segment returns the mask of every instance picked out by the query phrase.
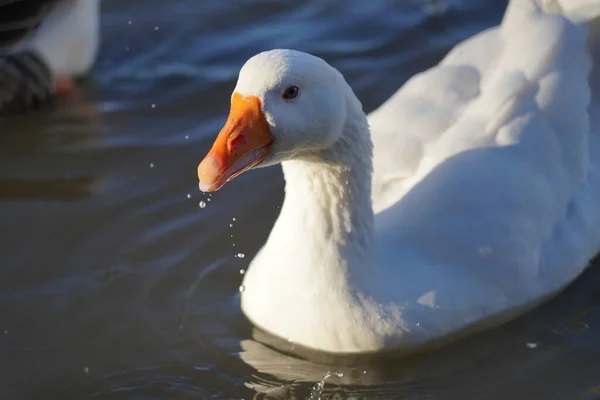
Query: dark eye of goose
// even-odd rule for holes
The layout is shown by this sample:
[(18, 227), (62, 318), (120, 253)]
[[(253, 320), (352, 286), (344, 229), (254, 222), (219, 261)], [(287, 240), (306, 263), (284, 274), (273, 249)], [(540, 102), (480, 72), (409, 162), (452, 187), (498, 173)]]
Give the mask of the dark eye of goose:
[(297, 86), (288, 86), (284, 91), (282, 95), (282, 98), (287, 100), (289, 99), (293, 99), (297, 97), (299, 93), (299, 87)]

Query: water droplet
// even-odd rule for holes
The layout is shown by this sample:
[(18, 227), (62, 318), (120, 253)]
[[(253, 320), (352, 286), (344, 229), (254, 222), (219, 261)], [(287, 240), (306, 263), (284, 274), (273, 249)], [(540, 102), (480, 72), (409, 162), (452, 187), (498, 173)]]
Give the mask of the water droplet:
[(153, 108), (156, 108), (156, 104), (153, 104), (152, 103), (151, 108), (155, 109)]
[(232, 247), (235, 247), (235, 243), (234, 244), (233, 242)]
[(444, 0), (429, 0), (425, 5), (424, 9), (423, 11), (429, 16), (439, 16), (445, 13), (447, 9), (447, 5), (446, 5)]
[(154, 168), (154, 163), (151, 163), (149, 164), (150, 168)]
[(185, 135), (185, 138), (186, 140), (189, 139), (189, 135)]
[(237, 256), (239, 258), (244, 258), (245, 256), (245, 254), (243, 253), (238, 253)]
[(159, 29), (158, 25), (157, 27), (156, 25), (154, 28), (155, 31), (158, 31)]
[(180, 324), (179, 327), (180, 330), (183, 330), (184, 328), (183, 324)]
[(128, 22), (128, 25), (132, 25), (132, 21), (130, 19)]
[(89, 368), (88, 367), (84, 367), (83, 369), (85, 374), (88, 374), (89, 372)]
[(246, 269), (240, 269), (240, 274), (243, 275), (244, 275), (246, 271), (244, 270)]
[(239, 292), (244, 292), (245, 290), (245, 289), (244, 285), (240, 285), (239, 288)]
[(331, 372), (327, 372), (323, 377), (320, 382), (317, 382), (313, 387), (310, 395), (309, 400), (319, 400), (321, 399), (321, 395), (324, 389), (325, 385), (325, 381), (331, 376)]
[(187, 196), (188, 200), (189, 199), (193, 196), (192, 195), (188, 193)]
[(229, 227), (233, 227), (233, 224), (229, 224)]
[(235, 236), (232, 234), (229, 236), (232, 238)]
[(420, 322), (418, 322), (417, 321), (416, 326), (420, 326)]
[(232, 221), (236, 221), (236, 218), (234, 217), (233, 216)]
[(365, 370), (363, 370), (362, 373), (365, 374), (368, 372)]
[(210, 202), (211, 200), (210, 196), (208, 199), (207, 197), (207, 201)]
[(342, 371), (338, 370), (334, 372), (334, 376), (335, 375), (338, 377), (343, 377), (343, 375), (344, 375)]
[(6, 335), (10, 332), (8, 330), (4, 330), (4, 334)]
[(205, 208), (206, 207), (206, 203), (204, 201), (200, 201), (199, 203), (199, 207), (201, 208)]
[(482, 246), (478, 251), (481, 256), (487, 256), (491, 254), (492, 253), (492, 249), (491, 246)]
[(538, 344), (533, 342), (526, 344), (528, 348), (533, 349), (537, 348), (538, 346)]
[(129, 45), (128, 47), (127, 45), (125, 48), (126, 51), (129, 51), (130, 49)]

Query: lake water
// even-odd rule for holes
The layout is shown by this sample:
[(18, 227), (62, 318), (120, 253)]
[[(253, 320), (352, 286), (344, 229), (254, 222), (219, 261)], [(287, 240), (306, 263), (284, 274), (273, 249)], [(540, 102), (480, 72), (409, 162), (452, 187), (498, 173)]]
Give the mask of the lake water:
[(448, 0), (444, 2), (417, 0), (105, 0), (103, 4), (101, 54), (91, 77), (76, 94), (56, 106), (0, 122), (0, 399), (306, 399), (317, 381), (329, 372), (342, 371), (326, 380), (322, 399), (600, 399), (600, 268), (591, 268), (561, 296), (511, 323), (430, 354), (391, 360), (363, 359), (335, 359), (303, 360), (273, 350), (256, 340), (252, 327), (239, 310), (238, 290), (244, 269), (267, 237), (283, 199), (283, 180), (279, 166), (245, 174), (211, 196), (198, 192), (196, 166), (210, 146), (229, 110), (228, 100), (242, 63), (259, 51), (280, 47), (294, 48), (320, 55), (343, 72), (369, 112), (390, 96), (413, 74), (434, 64), (457, 42), (500, 21), (506, 2), (495, 0)]

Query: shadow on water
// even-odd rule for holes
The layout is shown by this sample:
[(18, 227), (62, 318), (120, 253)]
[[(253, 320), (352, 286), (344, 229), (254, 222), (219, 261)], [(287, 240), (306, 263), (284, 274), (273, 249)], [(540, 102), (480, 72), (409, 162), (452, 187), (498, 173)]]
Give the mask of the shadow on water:
[(197, 191), (196, 167), (226, 117), (228, 102), (239, 68), (248, 57), (267, 48), (288, 47), (316, 53), (341, 69), (369, 112), (392, 94), (408, 77), (438, 61), (455, 43), (499, 21), (506, 1), (448, 0), (439, 15), (427, 15), (429, 1), (350, 0), (312, 1), (239, 0), (223, 1), (104, 0), (102, 21), (103, 45), (93, 77), (75, 96), (36, 113), (0, 121), (0, 398), (7, 399), (195, 399), (306, 398), (314, 385), (329, 371), (342, 370), (343, 374), (326, 379), (323, 398), (412, 399), (594, 398), (600, 391), (598, 324), (598, 268), (591, 268), (561, 296), (516, 321), (430, 354), (400, 359), (308, 359), (283, 354), (254, 339), (255, 332), (240, 312), (237, 296), (243, 270), (264, 242), (278, 214), (283, 195), (283, 180), (279, 168), (264, 169), (241, 177), (210, 197)]

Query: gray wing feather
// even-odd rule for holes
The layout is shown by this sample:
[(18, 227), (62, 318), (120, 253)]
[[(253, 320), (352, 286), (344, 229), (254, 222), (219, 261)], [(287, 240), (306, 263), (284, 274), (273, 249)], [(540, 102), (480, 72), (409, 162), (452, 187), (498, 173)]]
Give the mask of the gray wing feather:
[(42, 58), (33, 52), (29, 51), (16, 53), (0, 54), (0, 115), (19, 113), (35, 108), (52, 97), (52, 78), (51, 73)]

